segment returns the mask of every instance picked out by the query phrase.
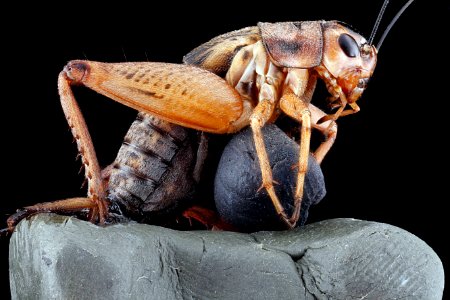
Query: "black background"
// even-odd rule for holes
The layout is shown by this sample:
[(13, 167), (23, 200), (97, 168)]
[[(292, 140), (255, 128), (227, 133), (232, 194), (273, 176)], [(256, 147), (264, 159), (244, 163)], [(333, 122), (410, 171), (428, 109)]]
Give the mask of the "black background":
[[(213, 2), (208, 6), (192, 3), (181, 5), (169, 2), (156, 7), (126, 1), (119, 5), (107, 4), (99, 9), (76, 1), (71, 6), (46, 7), (39, 5), (2, 9), (2, 86), (0, 95), (2, 111), (2, 199), (0, 203), (1, 225), (16, 208), (33, 203), (84, 195), (85, 191), (79, 189), (84, 178), (77, 174), (80, 164), (75, 161), (76, 149), (61, 109), (56, 87), (57, 75), (69, 59), (86, 59), (111, 62), (130, 61), (161, 61), (177, 63), (191, 49), (217, 35), (264, 21), (337, 19), (352, 25), (357, 31), (368, 37), (382, 1), (347, 1), (314, 1), (276, 2), (268, 6), (256, 2)], [(416, 1), (401, 18), (385, 41), (378, 58), (378, 66), (368, 88), (359, 102), (361, 113), (340, 119), (337, 141), (322, 165), (326, 180), (328, 193), (322, 203), (311, 211), (309, 222), (336, 217), (348, 217), (388, 223), (405, 229), (420, 237), (436, 251), (448, 270), (449, 256), (446, 202), (449, 198), (446, 187), (448, 183), (448, 146), (444, 145), (448, 138), (448, 68), (444, 66), (449, 51), (442, 43), (448, 36), (449, 27), (440, 16), (439, 11), (449, 17), (450, 7), (436, 7), (429, 1)], [(134, 118), (135, 112), (84, 88), (77, 88), (75, 92), (87, 120), (100, 162), (104, 166), (113, 160), (126, 130)], [(8, 293), (8, 238), (0, 238), (0, 273), (2, 277), (2, 292)], [(393, 0), (380, 27), (381, 32), (402, 4)], [(7, 15), (12, 21), (4, 21)]]

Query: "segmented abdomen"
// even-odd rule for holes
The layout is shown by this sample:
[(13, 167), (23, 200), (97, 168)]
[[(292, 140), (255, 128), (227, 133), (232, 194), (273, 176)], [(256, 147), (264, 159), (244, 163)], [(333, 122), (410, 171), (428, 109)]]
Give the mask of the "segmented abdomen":
[(148, 212), (156, 212), (166, 210), (175, 206), (180, 199), (187, 198), (192, 194), (194, 186), (193, 173), (196, 159), (197, 139), (191, 136), (197, 133), (180, 126), (174, 125), (145, 113), (139, 113), (126, 135), (113, 166), (109, 181), (109, 199), (120, 206), (124, 214), (133, 216), (142, 215)]

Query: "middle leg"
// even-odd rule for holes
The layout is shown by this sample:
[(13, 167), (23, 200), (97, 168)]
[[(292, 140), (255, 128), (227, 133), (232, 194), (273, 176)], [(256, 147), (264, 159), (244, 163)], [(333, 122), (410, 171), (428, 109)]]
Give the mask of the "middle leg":
[(264, 100), (259, 103), (254, 110), (250, 119), (250, 125), (252, 129), (255, 146), (260, 166), (262, 178), (262, 185), (266, 190), (274, 206), (277, 213), (284, 222), (289, 228), (293, 228), (296, 224), (291, 222), (275, 192), (274, 186), (274, 182), (271, 168), (263, 139), (262, 128), (272, 116), (274, 109), (274, 104), (268, 100)]
[(308, 107), (308, 104), (301, 100), (291, 92), (283, 95), (280, 101), (280, 108), (288, 115), (297, 121), (302, 124), (301, 131), (301, 135), (299, 155), (298, 171), (297, 178), (294, 202), (294, 210), (289, 222), (295, 224), (299, 220), (302, 198), (303, 198), (305, 178), (308, 166), (308, 160), (310, 148), (311, 130), (311, 114)]

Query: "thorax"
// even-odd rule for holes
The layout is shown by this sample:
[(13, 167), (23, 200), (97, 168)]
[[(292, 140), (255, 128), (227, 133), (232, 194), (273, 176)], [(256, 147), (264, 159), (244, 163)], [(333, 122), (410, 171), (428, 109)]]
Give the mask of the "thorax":
[(306, 85), (313, 70), (311, 69), (289, 68), (281, 67), (274, 64), (271, 60), (262, 42), (261, 40), (255, 43), (241, 48), (234, 57), (226, 74), (225, 78), (230, 85), (233, 86), (244, 99), (251, 102), (254, 107), (259, 101), (266, 100), (273, 101), (277, 103), (283, 93), (284, 89), (288, 88), (297, 95), (299, 96), (305, 92)]

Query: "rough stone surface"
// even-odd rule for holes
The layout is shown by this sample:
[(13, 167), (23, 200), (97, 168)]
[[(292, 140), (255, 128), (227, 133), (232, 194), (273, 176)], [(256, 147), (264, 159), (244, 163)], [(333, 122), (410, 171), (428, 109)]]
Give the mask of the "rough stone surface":
[[(214, 186), (214, 196), (217, 209), (222, 218), (243, 232), (251, 232), (263, 230), (274, 230), (285, 229), (285, 225), (281, 222), (265, 189), (260, 189), (262, 180), (259, 161), (256, 153), (252, 130), (248, 128), (233, 137), (224, 149), (216, 174)], [(280, 129), (276, 125), (270, 124), (263, 128), (265, 147), (269, 158), (274, 180), (278, 182), (275, 186), (275, 191), (288, 215), (292, 215), (298, 169), (292, 167), (298, 164), (299, 145), (291, 139)], [(309, 208), (322, 200), (326, 193), (324, 177), (320, 167), (314, 158), (309, 156), (308, 169), (305, 180), (300, 220), (299, 225), (303, 225), (307, 219)]]
[(385, 224), (349, 219), (334, 219), (308, 225), (290, 231), (264, 232), (249, 234), (226, 232), (200, 231), (181, 232), (154, 226), (132, 223), (101, 227), (69, 217), (42, 214), (21, 222), (11, 238), (10, 247), (10, 278), (12, 299), (291, 299), (441, 299), (444, 283), (443, 267), (438, 257), (429, 246), (413, 235), (401, 229)]

